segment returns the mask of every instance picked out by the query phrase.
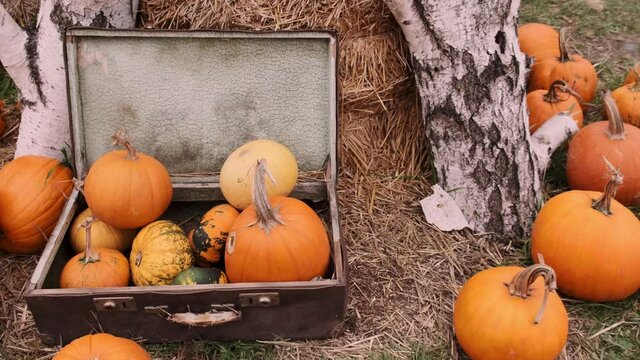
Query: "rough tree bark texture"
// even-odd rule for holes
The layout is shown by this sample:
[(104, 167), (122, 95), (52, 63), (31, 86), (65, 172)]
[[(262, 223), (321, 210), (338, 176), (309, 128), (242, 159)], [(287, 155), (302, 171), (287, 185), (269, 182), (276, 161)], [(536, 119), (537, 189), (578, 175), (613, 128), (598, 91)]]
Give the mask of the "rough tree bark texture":
[(61, 149), (70, 142), (65, 73), (63, 57), (63, 31), (68, 26), (89, 26), (113, 28), (130, 28), (134, 26), (139, 0), (42, 0), (36, 26), (25, 30), (21, 29), (0, 3), (0, 60), (20, 90), (23, 110), (15, 157), (31, 154), (62, 158)]
[(566, 115), (558, 117), (533, 139), (529, 134), (525, 95), (527, 70), (525, 55), (519, 50), (516, 28), (519, 0), (385, 0), (402, 28), (413, 56), (413, 66), (422, 104), (422, 112), (432, 150), (439, 183), (454, 199), (475, 231), (520, 237), (527, 235), (541, 200), (540, 194), (542, 174), (549, 160), (548, 155), (576, 129)]

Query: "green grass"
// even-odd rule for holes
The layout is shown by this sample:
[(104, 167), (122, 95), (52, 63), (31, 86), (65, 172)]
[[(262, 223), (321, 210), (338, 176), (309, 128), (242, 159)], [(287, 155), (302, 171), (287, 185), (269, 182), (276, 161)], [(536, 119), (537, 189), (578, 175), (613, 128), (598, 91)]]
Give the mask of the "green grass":
[(255, 342), (242, 342), (238, 341), (234, 342), (223, 343), (199, 341), (181, 343), (145, 345), (145, 349), (155, 357), (159, 357), (163, 359), (190, 360), (207, 360), (211, 359), (222, 360), (241, 360), (262, 359), (266, 360), (277, 359), (273, 346), (260, 344)]
[(0, 99), (4, 99), (8, 103), (12, 103), (16, 102), (17, 98), (17, 89), (14, 83), (4, 68), (0, 66)]

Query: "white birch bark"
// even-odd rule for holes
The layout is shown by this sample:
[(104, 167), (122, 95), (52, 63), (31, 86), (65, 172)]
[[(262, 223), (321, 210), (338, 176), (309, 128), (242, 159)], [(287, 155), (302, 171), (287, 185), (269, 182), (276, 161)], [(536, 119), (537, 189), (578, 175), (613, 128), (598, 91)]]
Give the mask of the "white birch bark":
[(70, 143), (68, 111), (65, 72), (63, 56), (63, 39), (64, 29), (69, 26), (86, 26), (124, 28), (134, 27), (139, 0), (42, 0), (35, 29), (21, 30), (0, 4), (0, 60), (14, 80), (20, 91), (23, 110), (15, 157), (31, 154), (62, 158), (61, 149)]
[(540, 193), (542, 178), (552, 151), (577, 130), (573, 121), (567, 116), (556, 117), (543, 132), (532, 138), (528, 130), (528, 117), (525, 98), (527, 68), (524, 54), (519, 49), (516, 28), (519, 0), (385, 0), (404, 33), (410, 47), (417, 88), (420, 93), (422, 114), (432, 151), (439, 184), (451, 195), (475, 231), (520, 237), (527, 235), (541, 201)]

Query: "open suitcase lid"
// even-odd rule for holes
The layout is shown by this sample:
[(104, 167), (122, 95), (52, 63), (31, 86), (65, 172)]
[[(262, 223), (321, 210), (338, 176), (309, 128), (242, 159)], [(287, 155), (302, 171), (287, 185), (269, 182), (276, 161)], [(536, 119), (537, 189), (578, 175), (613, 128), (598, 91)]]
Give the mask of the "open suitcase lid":
[(330, 31), (286, 31), (274, 32), (135, 30), (80, 28), (69, 28), (66, 33), (65, 46), (74, 165), (77, 178), (84, 176), (93, 162), (103, 154), (113, 149), (111, 136), (117, 128), (123, 128), (138, 150), (155, 157), (169, 169), (175, 184), (187, 179), (192, 182), (199, 177), (201, 182), (214, 181), (211, 176), (219, 171), (226, 157), (237, 147), (248, 141), (261, 138), (273, 139), (289, 147), (296, 157), (301, 171), (324, 170), (329, 159), (331, 179), (335, 181), (337, 173), (336, 145), (337, 123), (336, 86), (337, 48), (336, 34)]

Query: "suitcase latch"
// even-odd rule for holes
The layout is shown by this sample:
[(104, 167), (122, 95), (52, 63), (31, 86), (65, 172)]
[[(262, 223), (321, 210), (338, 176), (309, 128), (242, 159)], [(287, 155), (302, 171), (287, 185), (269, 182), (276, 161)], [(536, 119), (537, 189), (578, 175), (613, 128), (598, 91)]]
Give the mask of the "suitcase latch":
[(239, 294), (240, 307), (266, 307), (275, 306), (279, 305), (279, 293), (274, 292), (272, 293), (243, 293)]
[(137, 307), (135, 301), (133, 297), (109, 297), (107, 298), (95, 298), (93, 299), (95, 307), (99, 311), (136, 311)]

